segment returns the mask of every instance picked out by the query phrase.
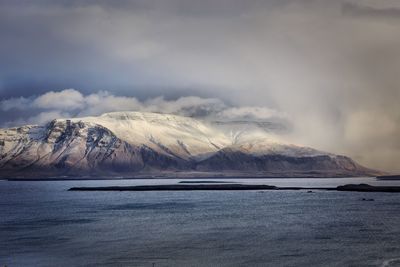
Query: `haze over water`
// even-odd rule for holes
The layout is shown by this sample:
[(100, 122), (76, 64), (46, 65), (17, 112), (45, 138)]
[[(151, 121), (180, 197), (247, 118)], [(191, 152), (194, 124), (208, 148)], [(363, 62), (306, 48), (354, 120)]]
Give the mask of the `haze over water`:
[[(400, 200), (397, 194), (385, 193), (368, 193), (316, 191), (312, 194), (305, 191), (202, 191), (176, 192), (71, 192), (66, 190), (73, 186), (89, 186), (163, 184), (175, 183), (182, 180), (159, 180), (58, 181), (44, 181), (24, 182), (0, 181), (0, 261), (0, 265), (15, 266), (154, 266), (225, 266), (396, 266), (400, 261), (400, 221), (398, 215), (400, 211)], [(369, 178), (349, 178), (345, 179), (256, 179), (244, 180), (236, 179), (232, 181), (283, 186), (308, 186), (329, 187), (341, 184), (364, 182), (377, 185), (398, 185), (399, 181), (382, 182)], [(364, 197), (375, 201), (361, 201)]]

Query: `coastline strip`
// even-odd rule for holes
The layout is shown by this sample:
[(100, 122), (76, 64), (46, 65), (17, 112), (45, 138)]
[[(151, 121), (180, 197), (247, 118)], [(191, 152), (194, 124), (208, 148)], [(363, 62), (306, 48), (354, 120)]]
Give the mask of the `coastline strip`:
[(337, 191), (367, 192), (379, 192), (400, 193), (400, 186), (373, 186), (366, 184), (350, 184), (329, 188), (323, 187), (319, 188), (311, 187), (280, 187), (269, 185), (241, 184), (172, 184), (170, 185), (153, 185), (131, 186), (118, 186), (96, 187), (72, 187), (67, 191), (197, 191), (208, 190), (212, 191), (225, 190), (314, 190)]

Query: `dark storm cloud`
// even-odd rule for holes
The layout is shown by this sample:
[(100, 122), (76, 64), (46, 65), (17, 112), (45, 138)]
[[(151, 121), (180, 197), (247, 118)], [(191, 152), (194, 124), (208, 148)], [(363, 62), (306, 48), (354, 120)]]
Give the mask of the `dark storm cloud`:
[[(240, 110), (231, 110), (232, 114), (253, 114), (245, 107), (254, 106), (285, 113), (292, 120), (293, 132), (287, 138), (291, 141), (338, 153), (347, 154), (371, 167), (399, 171), (400, 145), (400, 110), (397, 103), (400, 98), (400, 30), (398, 16), (400, 4), (397, 0), (376, 1), (288, 0), (208, 0), (202, 1), (180, 0), (104, 1), (83, 0), (79, 1), (10, 1), (0, 0), (0, 98), (4, 100), (17, 99), (22, 96), (28, 99), (35, 99), (51, 91), (61, 91), (67, 88), (76, 88), (84, 97), (105, 90), (115, 97), (130, 97), (143, 104), (161, 97), (167, 101), (177, 101), (182, 97), (194, 96), (203, 99), (217, 99), (226, 105)], [(35, 120), (27, 110), (15, 109), (18, 115), (9, 118), (22, 121), (40, 121), (52, 116), (79, 115), (88, 109), (80, 110), (48, 110)], [(12, 112), (3, 110), (1, 121), (6, 122)], [(100, 105), (100, 110), (108, 110), (113, 108)]]

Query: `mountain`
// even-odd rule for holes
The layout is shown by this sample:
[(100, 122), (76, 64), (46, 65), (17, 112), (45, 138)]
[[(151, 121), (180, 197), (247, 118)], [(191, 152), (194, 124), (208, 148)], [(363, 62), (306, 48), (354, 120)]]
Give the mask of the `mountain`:
[(138, 177), (159, 176), (186, 177), (191, 176), (280, 177), (332, 177), (355, 176), (372, 176), (380, 173), (361, 166), (348, 157), (324, 152), (275, 140), (265, 129), (268, 125), (260, 127), (250, 127), (245, 123), (241, 123), (239, 128), (236, 121), (231, 127), (229, 123), (209, 123), (186, 117), (166, 114), (135, 112), (114, 112), (95, 117), (88, 117), (68, 119), (56, 119), (45, 125), (30, 125), (0, 130), (0, 176), (10, 178), (85, 177)]

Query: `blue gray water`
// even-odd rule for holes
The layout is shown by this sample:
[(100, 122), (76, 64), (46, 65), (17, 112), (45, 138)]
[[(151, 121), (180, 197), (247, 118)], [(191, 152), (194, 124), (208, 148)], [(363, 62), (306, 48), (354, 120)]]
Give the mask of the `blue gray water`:
[[(179, 192), (70, 192), (66, 190), (73, 186), (93, 186), (174, 183), (182, 180), (121, 180), (117, 181), (48, 181), (22, 182), (0, 181), (0, 266), (151, 266), (354, 266), (400, 266), (400, 194), (315, 191), (311, 194), (304, 191), (201, 191)], [(252, 179), (244, 182), (288, 186), (335, 186), (339, 184), (366, 182), (372, 184), (390, 185), (389, 183), (368, 179)], [(372, 198), (376, 201), (362, 201), (362, 198)]]

